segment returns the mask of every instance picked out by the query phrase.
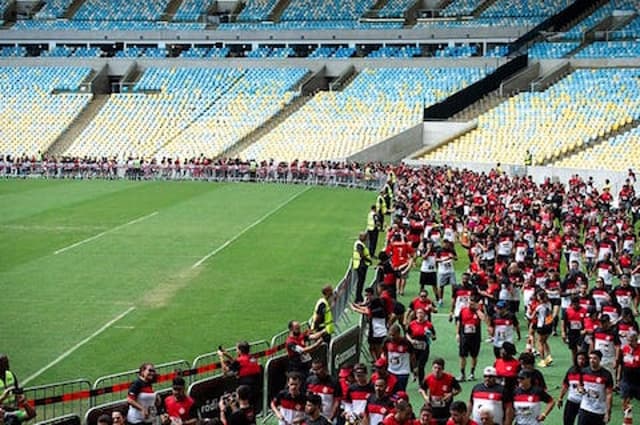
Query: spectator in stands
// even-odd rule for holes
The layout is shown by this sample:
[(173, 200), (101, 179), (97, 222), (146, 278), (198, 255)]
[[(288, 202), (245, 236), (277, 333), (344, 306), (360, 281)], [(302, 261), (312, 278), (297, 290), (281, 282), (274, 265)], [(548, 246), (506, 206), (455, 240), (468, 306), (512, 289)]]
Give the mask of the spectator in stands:
[(220, 399), (220, 404), (219, 406), (221, 415), (220, 419), (224, 425), (256, 425), (256, 415), (255, 406), (251, 403), (252, 389), (246, 385), (240, 385), (234, 393)]
[(127, 424), (149, 424), (153, 422), (153, 413), (152, 408), (154, 405), (156, 396), (152, 386), (156, 379), (156, 371), (153, 363), (143, 363), (139, 369), (138, 377), (130, 386), (128, 391), (127, 402), (129, 406), (127, 417)]
[(186, 384), (184, 378), (178, 376), (172, 380), (172, 394), (164, 399), (164, 412), (161, 416), (161, 421), (162, 425), (194, 425), (197, 421), (197, 414), (194, 401), (191, 397), (186, 394)]
[(334, 292), (331, 285), (327, 285), (322, 288), (322, 297), (317, 301), (315, 305), (311, 322), (313, 332), (320, 335), (324, 341), (328, 344), (334, 331), (334, 327), (332, 311), (332, 307), (334, 299)]
[(280, 425), (292, 425), (301, 421), (304, 415), (304, 410), (306, 402), (306, 398), (302, 390), (302, 376), (296, 372), (289, 372), (287, 375), (287, 386), (284, 390), (280, 391), (276, 397), (271, 402), (271, 409), (277, 418)]
[(12, 390), (19, 387), (19, 383), (17, 377), (10, 369), (9, 359), (7, 355), (2, 353), (0, 356), (0, 407), (4, 407), (15, 408), (15, 403), (16, 401), (12, 391), (5, 391), (8, 390)]

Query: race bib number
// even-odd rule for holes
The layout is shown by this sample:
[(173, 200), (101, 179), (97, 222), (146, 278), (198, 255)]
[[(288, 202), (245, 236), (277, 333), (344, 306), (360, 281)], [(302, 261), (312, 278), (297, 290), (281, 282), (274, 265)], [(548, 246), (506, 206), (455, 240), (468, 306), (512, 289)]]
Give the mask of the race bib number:
[(464, 333), (471, 334), (476, 333), (476, 326), (472, 324), (466, 324), (468, 325), (464, 325)]

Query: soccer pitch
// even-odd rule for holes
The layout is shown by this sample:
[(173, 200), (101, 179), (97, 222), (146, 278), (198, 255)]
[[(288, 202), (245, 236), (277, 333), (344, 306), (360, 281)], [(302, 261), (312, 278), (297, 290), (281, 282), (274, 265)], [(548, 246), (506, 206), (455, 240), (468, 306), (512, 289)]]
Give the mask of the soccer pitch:
[(203, 183), (186, 182), (68, 181), (0, 181), (0, 285), (3, 294), (0, 321), (1, 349), (11, 358), (11, 367), (22, 381), (30, 377), (29, 385), (79, 378), (94, 379), (102, 375), (136, 368), (142, 361), (163, 362), (181, 359), (191, 362), (197, 355), (215, 350), (219, 345), (232, 346), (239, 340), (267, 339), (285, 328), (290, 319), (307, 320), (323, 284), (340, 280), (348, 266), (354, 239), (366, 223), (366, 214), (375, 194), (366, 191), (293, 185)]

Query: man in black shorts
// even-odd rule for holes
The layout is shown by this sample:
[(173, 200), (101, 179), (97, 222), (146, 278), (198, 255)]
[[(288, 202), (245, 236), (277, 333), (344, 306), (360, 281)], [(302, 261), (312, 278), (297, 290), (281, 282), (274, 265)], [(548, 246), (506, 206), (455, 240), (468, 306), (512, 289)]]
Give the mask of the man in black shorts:
[(481, 340), (481, 322), (485, 319), (485, 315), (479, 308), (477, 299), (474, 295), (471, 299), (468, 307), (462, 308), (456, 321), (457, 333), (457, 337), (459, 345), (460, 369), (461, 373), (457, 380), (461, 382), (465, 380), (466, 357), (471, 357), (471, 369), (468, 378), (470, 381), (475, 380), (475, 370), (477, 363), (477, 358), (480, 350)]

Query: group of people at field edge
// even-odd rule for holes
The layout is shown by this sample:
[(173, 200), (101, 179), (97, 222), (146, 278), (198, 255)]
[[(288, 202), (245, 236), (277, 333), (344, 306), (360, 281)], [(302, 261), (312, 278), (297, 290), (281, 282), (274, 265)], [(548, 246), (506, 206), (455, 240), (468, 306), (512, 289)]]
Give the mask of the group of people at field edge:
[[(417, 417), (429, 417), (432, 425), (485, 423), (531, 425), (543, 423), (555, 405), (563, 410), (563, 424), (597, 425), (610, 422), (613, 394), (621, 396), (623, 424), (632, 424), (632, 400), (640, 400), (640, 352), (637, 320), (640, 297), (640, 263), (636, 257), (637, 241), (635, 226), (640, 218), (640, 205), (634, 189), (636, 178), (632, 170), (618, 193), (613, 194), (608, 180), (602, 188), (576, 174), (565, 184), (548, 180), (538, 185), (529, 177), (507, 176), (498, 169), (485, 173), (441, 167), (412, 168), (403, 166), (388, 169), (387, 183), (380, 191), (367, 216), (367, 228), (353, 245), (353, 268), (357, 278), (354, 310), (365, 315), (368, 322), (368, 347), (378, 374), (383, 367), (384, 383), (371, 379), (364, 403), (356, 403), (354, 393), (346, 392), (343, 401), (349, 414), (363, 421), (395, 425), (396, 419), (380, 417), (375, 387), (384, 385), (388, 398), (402, 398), (411, 375), (417, 379), (424, 404)], [(565, 374), (560, 392), (551, 396), (545, 381), (545, 370), (554, 364), (554, 355), (572, 359), (572, 366)], [(438, 336), (454, 331), (458, 350), (457, 364), (460, 373), (446, 373), (445, 359), (438, 355)], [(420, 295), (406, 303), (401, 300), (411, 270), (419, 271)], [(432, 313), (448, 314), (450, 328), (436, 331), (431, 320)], [(464, 381), (476, 381), (467, 404), (456, 399)], [(477, 365), (482, 347), (492, 347), (495, 359), (491, 364)], [(367, 271), (375, 266), (375, 287), (365, 288)], [(549, 339), (557, 337), (563, 342), (563, 352), (552, 352)], [(481, 336), (483, 327), (489, 339)]]

